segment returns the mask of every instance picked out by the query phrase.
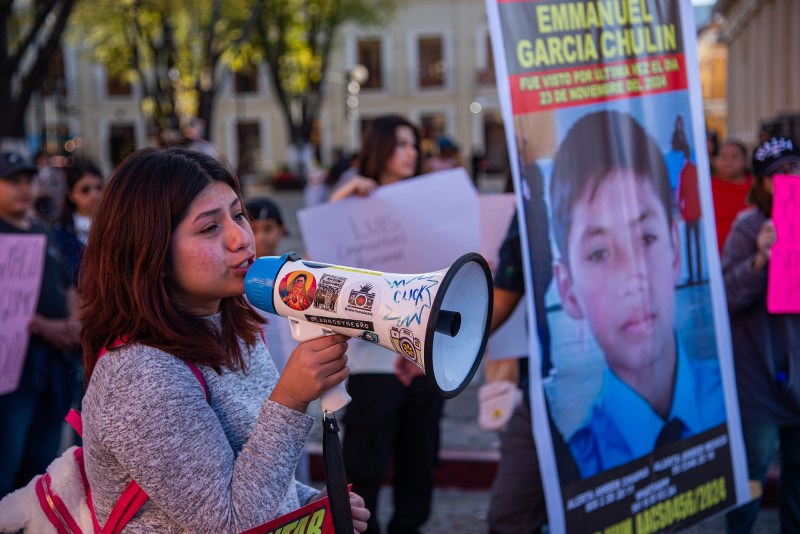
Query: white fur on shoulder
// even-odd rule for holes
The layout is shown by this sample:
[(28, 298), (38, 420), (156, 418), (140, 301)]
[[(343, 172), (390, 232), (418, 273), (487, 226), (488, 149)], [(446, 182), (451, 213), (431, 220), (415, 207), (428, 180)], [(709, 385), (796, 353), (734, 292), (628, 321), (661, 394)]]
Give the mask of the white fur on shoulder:
[[(48, 466), (47, 471), (50, 475), (52, 491), (64, 502), (67, 509), (85, 534), (90, 534), (94, 532), (92, 516), (88, 506), (86, 494), (81, 474), (74, 453), (77, 447), (73, 446), (68, 449)], [(50, 522), (41, 507), (37, 497), (35, 487), (38, 480), (43, 475), (38, 475), (25, 486), (5, 496), (0, 502), (0, 533), (15, 533), (21, 530), (26, 533), (47, 534), (56, 534), (56, 529)]]

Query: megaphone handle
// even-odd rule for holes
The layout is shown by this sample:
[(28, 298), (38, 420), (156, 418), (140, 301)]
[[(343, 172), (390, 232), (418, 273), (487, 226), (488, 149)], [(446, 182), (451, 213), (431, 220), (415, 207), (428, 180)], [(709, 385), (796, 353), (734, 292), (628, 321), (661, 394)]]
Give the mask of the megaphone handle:
[[(292, 317), (288, 317), (293, 338), (299, 342), (315, 339), (327, 335), (331, 335), (335, 332), (329, 329), (304, 322)], [(347, 392), (344, 383), (340, 383), (321, 395), (320, 400), (324, 412), (335, 412), (347, 405), (352, 400)]]

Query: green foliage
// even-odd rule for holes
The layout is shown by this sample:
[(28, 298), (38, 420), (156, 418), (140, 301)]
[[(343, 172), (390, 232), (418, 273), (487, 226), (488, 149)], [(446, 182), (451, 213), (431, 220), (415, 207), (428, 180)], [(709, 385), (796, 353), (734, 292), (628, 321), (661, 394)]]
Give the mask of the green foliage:
[(174, 127), (174, 121), (182, 121), (197, 114), (200, 93), (214, 89), (217, 64), (223, 53), (229, 61), (241, 60), (235, 49), (251, 11), (251, 0), (93, 0), (82, 3), (75, 16), (72, 38), (81, 42), (92, 60), (105, 66), (110, 77), (141, 84), (144, 93), (142, 105), (145, 112), (151, 114), (159, 127)]

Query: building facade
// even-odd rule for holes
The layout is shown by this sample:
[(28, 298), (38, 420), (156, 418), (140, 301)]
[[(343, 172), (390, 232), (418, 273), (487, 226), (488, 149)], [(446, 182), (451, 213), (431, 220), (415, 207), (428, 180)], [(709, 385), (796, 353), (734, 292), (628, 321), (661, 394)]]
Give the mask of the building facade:
[(797, 55), (800, 48), (800, 32), (796, 31), (800, 23), (800, 3), (796, 0), (719, 0), (715, 10), (724, 17), (721, 28), (721, 38), (728, 50), (727, 117), (727, 133), (752, 145), (757, 143), (760, 132), (782, 134), (800, 138), (800, 61)]
[[(505, 172), (508, 166), (504, 131), (496, 88), (485, 6), (483, 0), (409, 0), (384, 27), (366, 28), (347, 25), (341, 28), (329, 65), (324, 101), (315, 139), (319, 162), (328, 165), (339, 150), (356, 150), (369, 119), (388, 112), (404, 115), (423, 128), (426, 149), (434, 149), (434, 140), (445, 134), (459, 145), (464, 162), (468, 162), (473, 152), (485, 152), (493, 172)], [(148, 135), (140, 106), (139, 88), (108, 79), (104, 67), (87, 62), (79, 46), (67, 46), (60, 61), (64, 76), (60, 91), (35, 99), (30, 108), (28, 130), (34, 133), (31, 145), (47, 145), (52, 152), (71, 141), (108, 171), (130, 151), (155, 142)], [(265, 68), (262, 64), (251, 75), (226, 72), (215, 102), (210, 139), (236, 167), (247, 173), (260, 174), (271, 173), (290, 161), (289, 136)], [(349, 73), (361, 63), (369, 73), (355, 94), (348, 92)]]

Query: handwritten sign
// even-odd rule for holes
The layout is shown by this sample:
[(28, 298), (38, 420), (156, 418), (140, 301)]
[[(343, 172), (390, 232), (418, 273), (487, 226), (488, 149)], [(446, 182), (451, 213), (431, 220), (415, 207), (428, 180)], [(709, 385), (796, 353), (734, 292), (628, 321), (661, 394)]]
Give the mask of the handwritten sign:
[(793, 176), (777, 175), (774, 179), (773, 205), (772, 218), (777, 237), (772, 249), (769, 270), (767, 300), (767, 308), (770, 313), (800, 313), (800, 177)]
[(26, 235), (0, 234), (0, 395), (15, 391), (19, 382), (29, 341), (28, 326), (37, 306), (44, 264), (45, 235)]
[(478, 196), (465, 170), (461, 168), (438, 172), (380, 187), (367, 197), (355, 197), (302, 210), (297, 215), (306, 250), (311, 259), (323, 262), (395, 273), (424, 273), (448, 268), (460, 255), (481, 250), (480, 213)]

